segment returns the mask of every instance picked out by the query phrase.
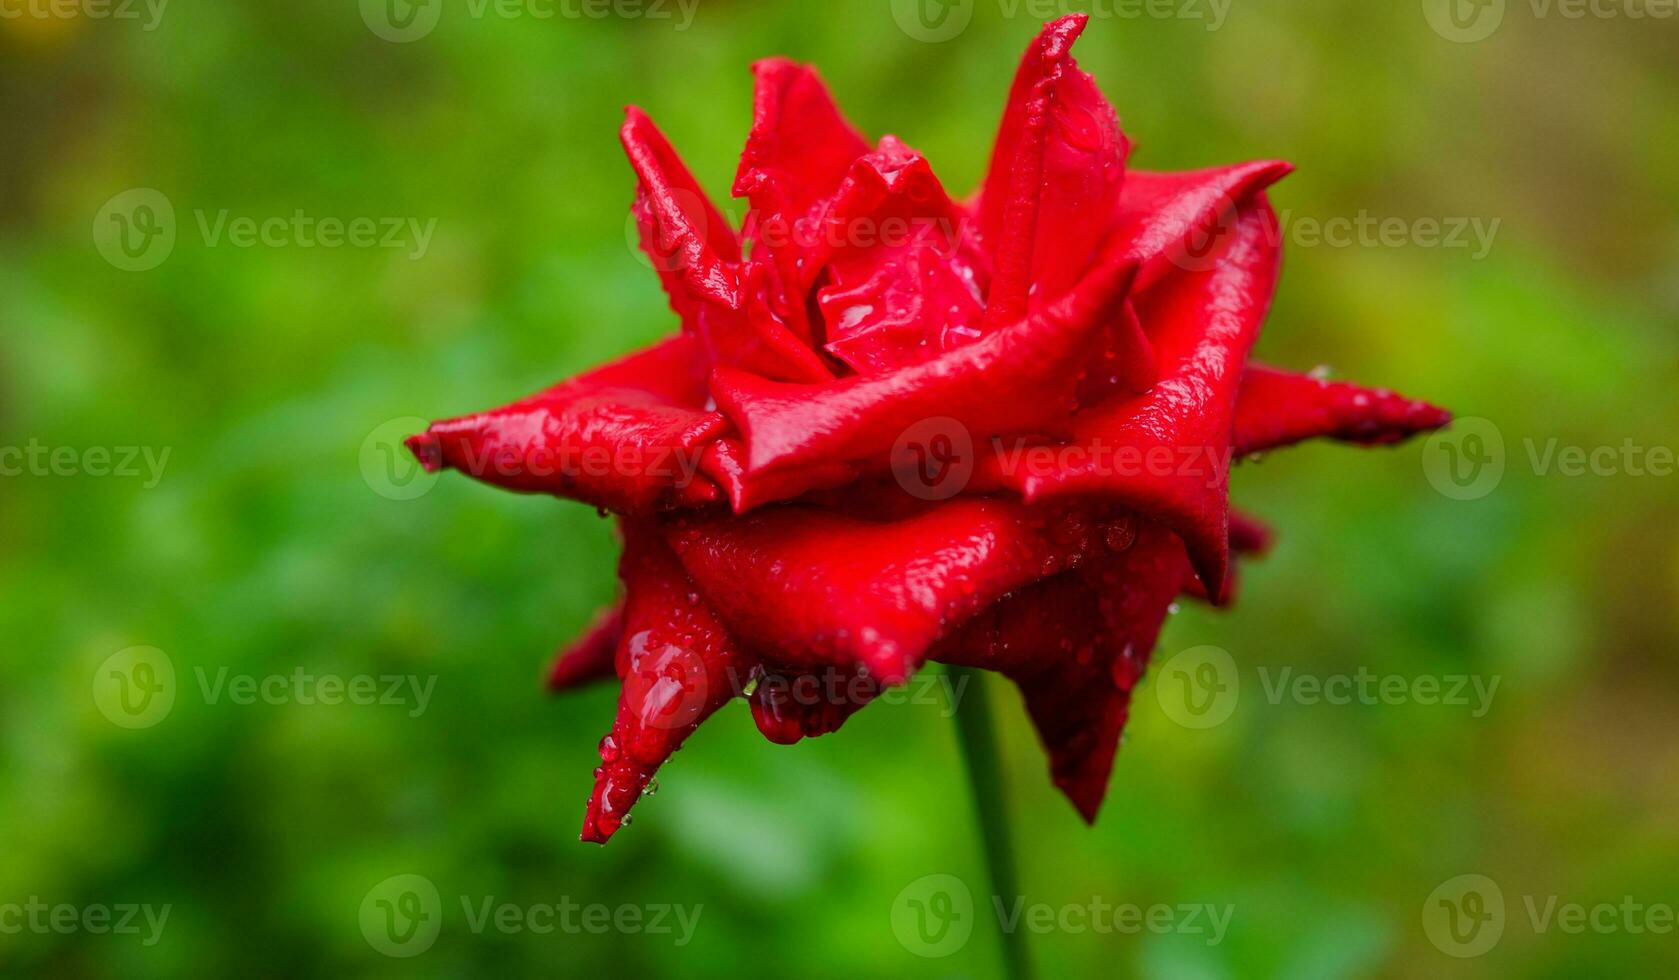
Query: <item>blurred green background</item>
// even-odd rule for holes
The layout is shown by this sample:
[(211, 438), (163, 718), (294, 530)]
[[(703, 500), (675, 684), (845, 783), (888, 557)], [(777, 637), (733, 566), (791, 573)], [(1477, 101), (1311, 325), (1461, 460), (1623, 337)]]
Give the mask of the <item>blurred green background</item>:
[[(647, 107), (716, 196), (726, 194), (750, 112), (750, 60), (780, 52), (818, 65), (855, 121), (924, 150), (955, 192), (978, 182), (1014, 63), (1051, 5), (975, 0), (959, 36), (931, 44), (886, 0), (645, 7), (443, 5), (434, 30), (405, 44), (352, 0), (181, 0), (104, 19), (6, 0), (0, 9), (0, 447), (68, 448), (75, 462), (0, 478), (0, 903), (171, 906), (158, 940), (36, 928), (0, 934), (4, 976), (998, 976), (997, 945), (985, 919), (954, 956), (924, 960), (894, 935), (893, 903), (923, 875), (954, 874), (983, 896), (985, 878), (950, 723), (939, 704), (880, 705), (835, 736), (785, 748), (765, 744), (737, 704), (691, 739), (629, 828), (604, 850), (575, 840), (614, 689), (547, 698), (538, 681), (551, 652), (615, 594), (615, 541), (590, 508), (500, 493), (455, 477), (416, 497), (379, 476), (394, 419), (451, 415), (505, 401), (669, 332), (676, 321), (627, 238), (632, 179), (615, 140), (624, 103)], [(1314, 445), (1239, 470), (1236, 499), (1281, 532), (1228, 614), (1189, 605), (1167, 627), (1156, 662), (1205, 644), (1231, 651), (1242, 687), (1230, 721), (1205, 731), (1178, 726), (1145, 685), (1100, 823), (1088, 830), (1054, 789), (1012, 688), (995, 687), (1026, 900), (1037, 904), (1205, 903), (1234, 910), (1226, 936), (1056, 930), (1030, 939), (1043, 976), (1225, 977), (1656, 976), (1679, 968), (1679, 936), (1628, 923), (1572, 934), (1526, 905), (1679, 904), (1679, 563), (1678, 476), (1561, 472), (1546, 447), (1679, 447), (1679, 25), (1634, 0), (1582, 17), (1516, 0), (1484, 40), (1435, 29), (1416, 0), (1176, 0), (1170, 15), (1104, 2), (1079, 49), (1139, 143), (1132, 165), (1167, 170), (1278, 156), (1301, 168), (1272, 195), (1293, 229), (1359, 217), (1499, 223), (1489, 249), (1430, 246), (1422, 233), (1337, 247), (1293, 235), (1261, 358), (1400, 389), (1486, 420), (1505, 445), (1503, 478), (1454, 497), (1430, 483), (1421, 442), (1384, 453)], [(704, 907), (688, 944), (669, 934), (473, 931), (466, 903)], [(435, 686), (423, 712), (406, 705), (234, 704), (199, 685), (229, 675), (404, 675)], [(1296, 674), (1498, 679), (1490, 709), (1422, 703), (1328, 705), (1265, 693), (1285, 666)], [(214, 229), (227, 217), (436, 219), (426, 248), (238, 246)], [(1471, 872), (1496, 881), (1506, 904), (1502, 936), (1484, 956), (1456, 959), (1424, 929), (1435, 888)], [(178, 677), (172, 710), (145, 729), (113, 725), (98, 692), (108, 658), (135, 645), (160, 649)], [(421, 874), (441, 895), (436, 943), (415, 958), (389, 958), (362, 930), (383, 881)], [(130, 272), (94, 234), (137, 187), (157, 190), (174, 210), (177, 241), (155, 268)], [(160, 476), (98, 476), (94, 448), (169, 451)]]

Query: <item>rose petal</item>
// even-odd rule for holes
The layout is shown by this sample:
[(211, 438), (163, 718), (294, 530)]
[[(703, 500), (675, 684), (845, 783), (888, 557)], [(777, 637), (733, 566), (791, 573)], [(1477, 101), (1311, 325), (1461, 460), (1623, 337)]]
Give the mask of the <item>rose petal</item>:
[(700, 358), (694, 340), (679, 336), (502, 408), (436, 423), (406, 443), (429, 472), (448, 466), (484, 482), (518, 492), (555, 494), (624, 513), (719, 499), (719, 490), (695, 472), (706, 447), (727, 429), (726, 419), (716, 413), (696, 410), (706, 397)]
[(1124, 246), (1140, 268), (1134, 289), (1141, 293), (1173, 273), (1181, 271), (1205, 271), (1215, 262), (1220, 233), (1237, 210), (1293, 170), (1292, 164), (1280, 161), (1260, 161), (1186, 172), (1129, 171), (1114, 219), (1113, 244)]
[(701, 340), (708, 363), (733, 365), (776, 380), (813, 382), (831, 379), (832, 373), (775, 311), (771, 293), (780, 291), (765, 261), (742, 264), (739, 244), (725, 217), (717, 211), (669, 143), (644, 112), (631, 107), (620, 137), (640, 181), (634, 208), (643, 247), (651, 259), (685, 331)]
[(979, 204), (980, 232), (992, 252), (996, 270), (985, 318), (988, 325), (996, 328), (1017, 321), (1029, 311), (1041, 311), (1072, 287), (1098, 254), (1120, 195), (1129, 147), (1113, 109), (1090, 76), (1078, 68), (1070, 50), (1088, 22), (1088, 14), (1072, 14), (1048, 24), (1027, 51), (1015, 76)]
[(622, 634), (616, 653), (616, 670), (623, 683), (616, 718), (609, 735), (601, 741), (601, 760), (581, 831), (582, 840), (604, 844), (618, 829), (658, 769), (700, 724), (735, 695), (739, 680), (751, 673), (752, 665), (698, 594), (656, 527), (627, 521), (621, 574), (626, 587)]
[(806, 469), (752, 473), (745, 468), (746, 449), (738, 439), (724, 438), (713, 444), (701, 460), (701, 471), (721, 488), (735, 513), (741, 514), (773, 502), (797, 498), (811, 491), (846, 486), (857, 478), (861, 468), (854, 465), (841, 463), (828, 464), (820, 463)]
[(1052, 778), (1088, 822), (1093, 822), (1105, 794), (1133, 689), (1142, 675), (1182, 578), (1189, 572), (1181, 541), (1164, 528), (1144, 521), (1125, 549), (1022, 591), (998, 603), (933, 652), (932, 659), (1001, 671), (1020, 685), (1031, 718), (1048, 753)]
[(615, 676), (615, 655), (622, 635), (623, 607), (619, 604), (602, 611), (584, 634), (559, 653), (548, 674), (547, 687), (556, 692), (589, 684), (597, 680)]
[[(1231, 552), (1234, 557), (1231, 563), (1222, 601), (1227, 604), (1235, 601), (1239, 588), (1242, 563), (1234, 558), (1262, 556), (1268, 552), (1273, 542), (1273, 534), (1269, 527), (1255, 519), (1233, 510), (1230, 514), (1230, 531), (1229, 536)], [(1190, 568), (1186, 567), (1182, 589), (1186, 596), (1203, 601), (1210, 601), (1206, 587)]]
[(1094, 407), (1073, 419), (1073, 442), (1089, 451), (1056, 469), (1017, 473), (1016, 484), (1028, 501), (1068, 495), (1093, 495), (1130, 507), (1173, 528), (1185, 541), (1198, 571), (1214, 596), (1220, 595), (1228, 559), (1228, 471), (1232, 420), (1242, 368), (1270, 304), (1277, 276), (1276, 217), (1263, 198), (1242, 208), (1231, 231), (1221, 237), (1214, 265), (1206, 271), (1180, 272), (1139, 299), (1139, 314), (1151, 332), (1162, 378), (1147, 394)]
[(1450, 413), (1421, 401), (1411, 400), (1387, 390), (1373, 390), (1252, 364), (1244, 372), (1235, 415), (1234, 442), (1239, 456), (1301, 443), (1311, 438), (1327, 438), (1364, 445), (1385, 445), (1400, 442), (1418, 433), (1441, 428), (1451, 421)]
[(1101, 353), (1092, 363), (1078, 390), (1077, 401), (1080, 408), (1100, 403), (1117, 394), (1140, 394), (1150, 389), (1158, 378), (1158, 365), (1152, 343), (1145, 332), (1132, 301), (1126, 301), (1121, 316), (1109, 324)]
[(817, 292), (828, 350), (861, 373), (876, 373), (915, 363), (979, 337), (975, 323), (983, 307), (983, 256), (969, 253), (965, 210), (950, 200), (925, 158), (888, 135), (879, 150), (857, 159), (825, 213), (809, 266), (825, 272), (827, 285)]
[(853, 161), (869, 151), (868, 143), (842, 115), (815, 69), (779, 57), (756, 62), (753, 121), (732, 193), (749, 200), (752, 210), (747, 223), (749, 237), (763, 241), (772, 257), (780, 289), (776, 311), (808, 345), (817, 341), (808, 319), (804, 301), (818, 271), (805, 265), (806, 250), (801, 245), (802, 228), (818, 202), (835, 192)]
[(727, 218), (716, 208), (662, 132), (640, 108), (630, 106), (619, 137), (639, 181), (635, 210), (644, 248), (657, 269), (674, 306), (687, 323), (690, 314), (682, 307), (703, 298), (730, 306), (738, 305), (736, 276), (732, 267), (741, 260), (740, 245)]
[(742, 372), (725, 369), (714, 371), (711, 388), (717, 403), (746, 437), (749, 471), (803, 469), (820, 463), (851, 462), (883, 457), (909, 426), (934, 418), (952, 418), (978, 437), (996, 432), (1023, 430), (1066, 414), (1105, 325), (1118, 317), (1133, 272), (1128, 265), (1105, 258), (1073, 291), (1049, 309), (970, 344), (917, 365), (881, 375), (852, 377), (821, 385), (772, 384)]
[(921, 508), (919, 514), (895, 520), (877, 520), (803, 504), (774, 507), (740, 518), (681, 517), (669, 525), (670, 540), (685, 567), (731, 631), (751, 647), (775, 651), (778, 659), (800, 669), (864, 666), (883, 684), (898, 683), (917, 667), (927, 648), (945, 632), (1005, 594), (1072, 565), (1099, 543), (1092, 522), (1065, 508), (1035, 509), (1007, 499), (961, 498)]

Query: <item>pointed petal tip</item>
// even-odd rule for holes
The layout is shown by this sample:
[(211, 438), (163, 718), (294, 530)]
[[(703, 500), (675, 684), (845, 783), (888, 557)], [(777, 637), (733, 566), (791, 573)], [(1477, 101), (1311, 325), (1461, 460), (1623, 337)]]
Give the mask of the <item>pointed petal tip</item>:
[(1062, 16), (1046, 23), (1039, 36), (1048, 36), (1053, 35), (1059, 38), (1063, 38), (1069, 43), (1079, 37), (1087, 27), (1090, 19), (1090, 14), (1086, 12), (1073, 12)]
[(627, 140), (640, 128), (653, 125), (652, 119), (645, 110), (634, 104), (626, 104), (624, 108), (624, 121), (620, 130), (621, 135)]
[(814, 70), (813, 66), (801, 63), (782, 55), (775, 55), (756, 60), (751, 63), (751, 70), (755, 77), (762, 78), (784, 72), (802, 70)]
[(1105, 775), (1099, 780), (1083, 780), (1067, 776), (1053, 778), (1054, 783), (1066, 797), (1080, 817), (1087, 825), (1094, 826), (1106, 796), (1108, 779)]
[(429, 429), (425, 432), (409, 437), (404, 443), (427, 473), (435, 473), (440, 471), (444, 466), (442, 441), (433, 430)]
[(605, 844), (623, 827), (629, 823), (631, 811), (650, 782), (653, 774), (651, 769), (620, 761), (615, 763), (604, 763), (597, 773), (595, 785), (588, 802), (579, 839), (586, 842)]

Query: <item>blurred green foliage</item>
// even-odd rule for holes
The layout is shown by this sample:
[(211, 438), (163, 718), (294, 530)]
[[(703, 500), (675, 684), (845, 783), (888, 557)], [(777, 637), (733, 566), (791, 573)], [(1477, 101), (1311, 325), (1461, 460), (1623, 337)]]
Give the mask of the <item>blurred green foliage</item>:
[[(923, 149), (955, 191), (978, 182), (1014, 61), (1036, 28), (1029, 5), (983, 0), (959, 39), (924, 44), (899, 29), (889, 0), (807, 3), (704, 0), (694, 18), (479, 16), (449, 0), (435, 32), (405, 45), (376, 37), (351, 0), (173, 0), (158, 20), (0, 17), (0, 446), (169, 448), (163, 479), (24, 475), (0, 480), (0, 902), (171, 904), (162, 940), (33, 931), (0, 935), (0, 974), (23, 976), (996, 975), (995, 943), (983, 925), (954, 958), (919, 960), (894, 939), (889, 913), (901, 888), (927, 873), (985, 880), (950, 725), (935, 705), (879, 706), (835, 736), (784, 749), (764, 743), (738, 705), (708, 725), (664, 772), (664, 790), (608, 849), (578, 844), (575, 835), (614, 690), (547, 699), (537, 681), (550, 652), (614, 595), (615, 542), (592, 510), (445, 479), (419, 500), (387, 500), (361, 474), (364, 440), (390, 418), (450, 415), (504, 401), (669, 332), (675, 319), (627, 240), (631, 179), (615, 141), (623, 104), (647, 107), (714, 193), (726, 193), (750, 111), (750, 60), (777, 52), (817, 63), (856, 122)], [(1207, 732), (1179, 728), (1144, 687), (1101, 822), (1087, 830), (1053, 789), (1012, 690), (995, 689), (1029, 901), (1233, 904), (1229, 936), (1060, 933), (1031, 937), (1044, 976), (1361, 977), (1661, 975), (1679, 965), (1676, 936), (1533, 929), (1520, 898), (1679, 904), (1676, 477), (1539, 474), (1524, 446), (1679, 445), (1679, 22), (1547, 15), (1514, 1), (1492, 38), (1460, 45), (1434, 33), (1415, 3), (1240, 0), (1223, 20), (1099, 16), (1078, 51), (1122, 113), (1141, 167), (1171, 169), (1280, 156), (1301, 167), (1272, 197), (1295, 223), (1350, 216), (1498, 220), (1492, 249), (1292, 246), (1261, 357), (1407, 391), (1495, 423), (1508, 446), (1508, 474), (1482, 500), (1449, 500), (1425, 480), (1420, 444), (1382, 453), (1316, 445), (1240, 469), (1236, 498), (1281, 530), (1275, 554), (1247, 570), (1240, 605), (1223, 615), (1190, 606), (1168, 626), (1158, 658), (1208, 643), (1233, 652), (1245, 687), (1232, 721)], [(459, 899), (704, 906), (694, 937), (472, 932)], [(1256, 670), (1501, 678), (1486, 716), (1447, 706), (1269, 703)], [(429, 707), (207, 703), (195, 677), (232, 673), (435, 676)], [(228, 215), (437, 219), (429, 249), (236, 247), (198, 227)], [(1434, 886), (1470, 871), (1499, 881), (1510, 908), (1503, 941), (1483, 959), (1454, 960), (1429, 943), (1420, 916)], [(161, 725), (136, 731), (110, 724), (89, 692), (99, 663), (135, 644), (165, 650), (180, 678), (176, 705)], [(157, 188), (177, 210), (179, 242), (158, 269), (128, 273), (103, 260), (89, 231), (105, 202), (128, 188)], [(358, 910), (378, 882), (421, 873), (442, 893), (442, 934), (418, 959), (385, 958), (364, 937)]]

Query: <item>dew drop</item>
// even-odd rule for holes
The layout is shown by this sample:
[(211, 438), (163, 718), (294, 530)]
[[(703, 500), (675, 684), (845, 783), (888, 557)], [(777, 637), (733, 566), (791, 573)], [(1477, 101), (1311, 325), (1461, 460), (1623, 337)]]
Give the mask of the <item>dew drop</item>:
[(1129, 549), (1136, 543), (1136, 531), (1134, 525), (1127, 521), (1110, 524), (1105, 532), (1104, 539), (1107, 546), (1113, 552), (1123, 552)]

